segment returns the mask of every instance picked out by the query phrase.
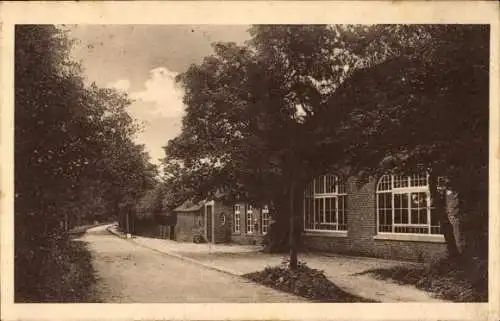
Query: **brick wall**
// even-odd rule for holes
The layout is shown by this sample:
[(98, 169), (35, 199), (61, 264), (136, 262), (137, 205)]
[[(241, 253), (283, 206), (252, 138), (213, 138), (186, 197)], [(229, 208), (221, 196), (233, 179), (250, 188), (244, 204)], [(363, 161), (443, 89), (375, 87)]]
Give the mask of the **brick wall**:
[[(327, 234), (315, 233), (305, 233), (302, 237), (302, 245), (306, 248), (337, 253), (378, 257), (394, 259), (398, 259), (420, 261), (428, 261), (432, 259), (443, 258), (446, 254), (446, 244), (416, 241), (377, 240), (373, 238), (377, 234), (376, 227), (376, 194), (375, 192), (376, 182), (373, 178), (366, 184), (359, 187), (355, 178), (350, 178), (347, 183), (346, 213), (348, 222), (348, 227), (347, 236), (332, 236)], [(455, 224), (457, 236), (458, 234), (458, 229)]]
[[(177, 215), (177, 223), (175, 229), (175, 239), (178, 241), (192, 242), (195, 235), (205, 235), (205, 205), (199, 211), (193, 212), (179, 212)], [(231, 242), (232, 238), (231, 236), (232, 228), (232, 205), (226, 204), (220, 201), (215, 201), (213, 204), (213, 223), (214, 243), (226, 243)], [(225, 215), (225, 224), (221, 219), (221, 214)]]
[(193, 242), (194, 235), (203, 235), (203, 224), (204, 224), (202, 212), (200, 211), (193, 212), (177, 212), (177, 223), (175, 227), (175, 240), (182, 242)]
[[(216, 201), (214, 204), (214, 227), (215, 243), (227, 243), (231, 241), (231, 232), (230, 217), (232, 214), (232, 208), (220, 201)], [(225, 223), (221, 219), (221, 215), (225, 215)]]
[(240, 219), (240, 232), (234, 232), (233, 225), (234, 227), (234, 204), (227, 204), (223, 205), (223, 207), (228, 219), (227, 230), (229, 234), (230, 241), (237, 244), (261, 244), (263, 240), (264, 236), (262, 235), (261, 218), (261, 210), (257, 208), (254, 208), (253, 211), (254, 218), (257, 218), (257, 227), (254, 226), (254, 231), (251, 235), (246, 233), (247, 229), (247, 222), (246, 218), (247, 204), (244, 202), (236, 202), (241, 206)]

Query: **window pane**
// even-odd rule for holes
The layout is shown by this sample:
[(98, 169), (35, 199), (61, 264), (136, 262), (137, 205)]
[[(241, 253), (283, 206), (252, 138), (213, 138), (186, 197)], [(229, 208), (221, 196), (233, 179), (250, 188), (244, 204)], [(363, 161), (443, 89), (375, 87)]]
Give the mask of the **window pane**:
[(378, 212), (379, 228), (379, 232), (392, 232), (392, 193), (379, 193), (378, 196)]
[(425, 174), (419, 174), (415, 175), (412, 175), (410, 178), (410, 183), (412, 187), (421, 186), (426, 186), (427, 184), (427, 175)]
[(406, 194), (394, 194), (394, 209), (395, 217), (394, 219), (396, 224), (407, 224), (408, 222), (408, 195)]
[(309, 228), (310, 223), (308, 203), (309, 198), (304, 198), (304, 214), (303, 212), (304, 218), (304, 228), (307, 229)]
[(335, 177), (332, 175), (327, 175), (326, 177), (325, 175), (326, 183), (326, 193), (334, 193), (335, 191), (335, 186), (336, 182), (335, 181)]
[(268, 232), (269, 219), (270, 213), (269, 215), (269, 210), (267, 206), (264, 206), (264, 207), (262, 211), (261, 218), (262, 222), (261, 223), (262, 229), (262, 233), (264, 234)]
[(322, 222), (323, 212), (323, 204), (322, 199), (315, 199), (314, 201), (315, 219), (315, 223), (317, 224)]
[(391, 178), (389, 175), (385, 175), (380, 178), (377, 188), (377, 191), (387, 191), (392, 189), (391, 184)]
[(401, 202), (402, 204), (401, 198), (401, 194), (398, 194), (394, 195), (394, 211), (395, 215), (394, 217), (395, 219), (395, 223), (402, 223)]
[(403, 233), (422, 234), (428, 234), (428, 227), (424, 227), (408, 226), (396, 226), (395, 228), (395, 232), (398, 233)]
[(337, 198), (333, 198), (331, 199), (330, 200), (330, 204), (331, 218), (331, 222), (333, 223), (337, 223), (337, 204), (336, 204), (338, 200)]
[(321, 222), (324, 223), (325, 221), (325, 207), (324, 200), (322, 199), (318, 199), (318, 201), (319, 207), (318, 207), (321, 219)]
[(324, 222), (327, 223), (331, 223), (332, 221), (332, 205), (331, 207), (332, 202), (331, 198), (326, 198), (325, 201), (325, 218)]
[(240, 221), (240, 212), (241, 208), (239, 204), (235, 204), (234, 206), (233, 229), (234, 232), (239, 233), (241, 224)]
[(325, 192), (325, 176), (321, 176), (316, 179), (315, 180), (315, 193), (321, 194)]
[(392, 202), (391, 193), (381, 193), (379, 194), (378, 195), (378, 205), (379, 209), (392, 209)]
[(246, 229), (247, 233), (253, 233), (254, 231), (253, 212), (253, 207), (250, 205), (249, 204), (247, 208), (246, 221)]
[(410, 202), (411, 210), (411, 224), (427, 224), (427, 194), (424, 192), (419, 192), (417, 193), (411, 193), (411, 204)]
[(408, 187), (408, 177), (406, 176), (394, 176), (394, 188), (397, 188)]

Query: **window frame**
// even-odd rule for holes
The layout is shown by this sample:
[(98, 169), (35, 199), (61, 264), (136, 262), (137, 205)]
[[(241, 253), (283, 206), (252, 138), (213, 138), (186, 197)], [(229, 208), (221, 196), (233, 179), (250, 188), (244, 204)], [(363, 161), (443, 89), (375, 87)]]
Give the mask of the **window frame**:
[(246, 234), (251, 235), (255, 234), (254, 223), (253, 206), (251, 205), (247, 205), (246, 212), (246, 226), (245, 228)]
[(265, 235), (269, 232), (270, 215), (269, 207), (266, 205), (265, 205), (262, 210), (261, 213), (261, 230), (263, 235)]
[(233, 233), (236, 234), (241, 234), (241, 204), (234, 204), (233, 209)]
[[(425, 236), (440, 237), (442, 233), (439, 226), (432, 226), (432, 199), (430, 194), (429, 181), (429, 175), (427, 172), (424, 179), (422, 174), (404, 175), (398, 175), (390, 174), (382, 175), (377, 182), (375, 190), (376, 194), (376, 235), (402, 235)], [(412, 196), (417, 194), (424, 194), (426, 203), (424, 207), (417, 207), (419, 210), (425, 207), (425, 217), (426, 223), (412, 223), (412, 219), (414, 214), (412, 204)], [(396, 195), (406, 195), (407, 200), (406, 209), (401, 212), (401, 222), (396, 223), (396, 212), (395, 201)], [(381, 215), (387, 215), (387, 213), (383, 214), (380, 211), (388, 211), (389, 209), (391, 213), (391, 220), (390, 231), (381, 229)], [(386, 195), (390, 195), (390, 207), (381, 207), (380, 198), (381, 194)], [(407, 232), (411, 229), (426, 229), (428, 232)], [(404, 232), (395, 231), (398, 229), (407, 229)], [(403, 217), (406, 216), (406, 223), (403, 223)], [(386, 206), (386, 200), (385, 198), (384, 205)], [(437, 233), (433, 232), (438, 229)], [(402, 210), (405, 208), (397, 208)]]
[[(307, 184), (304, 193), (304, 204), (303, 208), (304, 222), (304, 231), (307, 233), (321, 232), (326, 233), (346, 233), (348, 229), (346, 210), (346, 203), (347, 195), (345, 183), (338, 175), (326, 174), (315, 178)], [(312, 215), (313, 227), (308, 227), (308, 215)], [(327, 218), (327, 200), (330, 200), (330, 206), (329, 208), (330, 214), (329, 221)], [(305, 205), (308, 201), (312, 203), (312, 207), (309, 213)], [(322, 213), (317, 212), (317, 204), (321, 202)], [(322, 228), (315, 228), (316, 224), (323, 226), (330, 226), (330, 229)], [(320, 220), (319, 223), (315, 222), (318, 215)], [(341, 215), (343, 219), (341, 224), (339, 219)], [(319, 180), (323, 184), (318, 184)]]

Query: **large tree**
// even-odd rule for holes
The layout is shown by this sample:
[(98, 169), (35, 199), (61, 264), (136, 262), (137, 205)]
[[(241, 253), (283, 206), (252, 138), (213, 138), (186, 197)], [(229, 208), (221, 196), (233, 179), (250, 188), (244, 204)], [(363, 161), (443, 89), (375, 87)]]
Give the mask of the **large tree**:
[[(484, 256), (487, 252), (488, 157), (489, 89), (489, 30), (487, 26), (456, 25), (418, 26), (423, 40), (415, 51), (401, 52), (386, 59), (384, 63), (357, 72), (338, 90), (331, 102), (333, 108), (346, 108), (344, 125), (339, 137), (348, 144), (345, 148), (346, 161), (354, 171), (362, 170), (373, 174), (388, 170), (388, 166), (393, 170), (410, 173), (418, 168), (429, 171), (432, 194), (448, 246), (449, 254), (453, 257), (460, 255), (444, 206), (444, 195), (438, 191), (438, 177), (442, 177), (441, 186), (458, 193), (462, 232), (466, 235), (466, 256)], [(396, 30), (393, 35), (400, 36)]]
[[(72, 221), (72, 217), (91, 217), (96, 210), (108, 215), (115, 214), (110, 211), (117, 204), (134, 202), (154, 178), (155, 172), (142, 147), (133, 143), (133, 135), (138, 128), (125, 110), (130, 102), (126, 95), (110, 89), (103, 89), (96, 86), (85, 86), (81, 74), (80, 66), (71, 60), (70, 53), (72, 43), (63, 29), (50, 25), (17, 25), (15, 31), (15, 140), (14, 149), (15, 165), (14, 169), (15, 187), (15, 272), (16, 298), (28, 300), (47, 296), (52, 285), (44, 283), (47, 276), (59, 272), (50, 270), (56, 268), (59, 258), (55, 256), (67, 241), (64, 222)], [(93, 198), (97, 195), (102, 196), (97, 200)]]
[[(262, 203), (273, 199), (276, 206), (273, 217), (280, 228), (270, 230), (272, 250), (290, 248), (292, 267), (296, 261), (297, 236), (301, 230), (297, 210), (304, 184), (316, 175), (351, 168), (350, 174), (357, 174), (361, 171), (376, 174), (388, 157), (397, 161), (394, 168), (404, 171), (417, 164), (433, 170), (433, 177), (444, 175), (461, 179), (457, 172), (442, 172), (447, 160), (439, 155), (439, 148), (432, 152), (440, 139), (448, 143), (459, 127), (447, 132), (440, 128), (442, 135), (438, 140), (432, 131), (425, 131), (426, 126), (437, 126), (443, 108), (434, 108), (430, 114), (425, 111), (443, 102), (452, 107), (446, 97), (459, 88), (455, 79), (472, 74), (479, 75), (484, 68), (477, 65), (484, 57), (473, 63), (475, 72), (463, 64), (468, 54), (478, 57), (471, 49), (460, 51), (464, 44), (462, 37), (471, 37), (474, 33), (465, 27), (458, 32), (466, 33), (462, 36), (447, 27), (416, 25), (334, 26), (256, 26), (250, 29), (252, 39), (242, 47), (232, 44), (215, 44), (214, 53), (200, 64), (192, 66), (178, 78), (186, 92), (184, 100), (187, 107), (181, 135), (168, 144), (166, 161), (184, 164), (187, 177), (200, 172), (194, 169), (205, 168), (205, 176), (198, 176), (207, 183), (197, 188), (206, 191), (226, 183), (237, 191), (242, 187), (249, 200)], [(467, 118), (472, 123), (485, 121), (482, 112), (462, 109), (457, 125)], [(484, 40), (474, 40), (475, 48), (484, 53)], [(484, 77), (467, 79), (466, 84), (484, 81)], [(401, 131), (407, 142), (398, 145), (397, 139)], [(445, 60), (451, 54), (455, 55), (453, 59)], [(480, 144), (480, 151), (484, 152), (484, 144)], [(469, 165), (461, 164), (457, 171)], [(412, 92), (405, 83), (411, 83)]]
[(170, 142), (166, 149), (168, 161), (181, 161), (186, 167), (209, 167), (211, 176), (202, 178), (215, 184), (204, 186), (207, 190), (224, 184), (231, 186), (232, 191), (243, 193), (250, 202), (261, 203), (272, 201), (274, 205), (273, 218), (279, 228), (271, 228), (271, 250), (291, 249), (291, 267), (296, 265), (297, 235), (302, 228), (298, 219), (298, 204), (300, 191), (311, 178), (323, 172), (339, 156), (322, 150), (322, 146), (331, 142), (331, 138), (324, 134), (325, 116), (330, 116), (329, 126), (334, 126), (337, 121), (336, 111), (327, 109), (328, 98), (349, 72), (349, 68), (357, 63), (357, 59), (342, 46), (338, 30), (327, 26), (256, 26), (251, 29), (252, 40), (242, 47), (232, 44), (215, 44), (213, 55), (205, 59), (202, 64), (193, 66), (178, 78), (186, 92), (184, 100), (187, 107), (181, 135)]

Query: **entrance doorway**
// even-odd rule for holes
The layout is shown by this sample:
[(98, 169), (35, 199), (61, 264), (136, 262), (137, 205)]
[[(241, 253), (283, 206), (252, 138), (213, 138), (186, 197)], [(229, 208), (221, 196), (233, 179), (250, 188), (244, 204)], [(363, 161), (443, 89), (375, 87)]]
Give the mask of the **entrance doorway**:
[(214, 243), (213, 236), (213, 204), (207, 204), (205, 207), (205, 236), (208, 242), (210, 243)]

